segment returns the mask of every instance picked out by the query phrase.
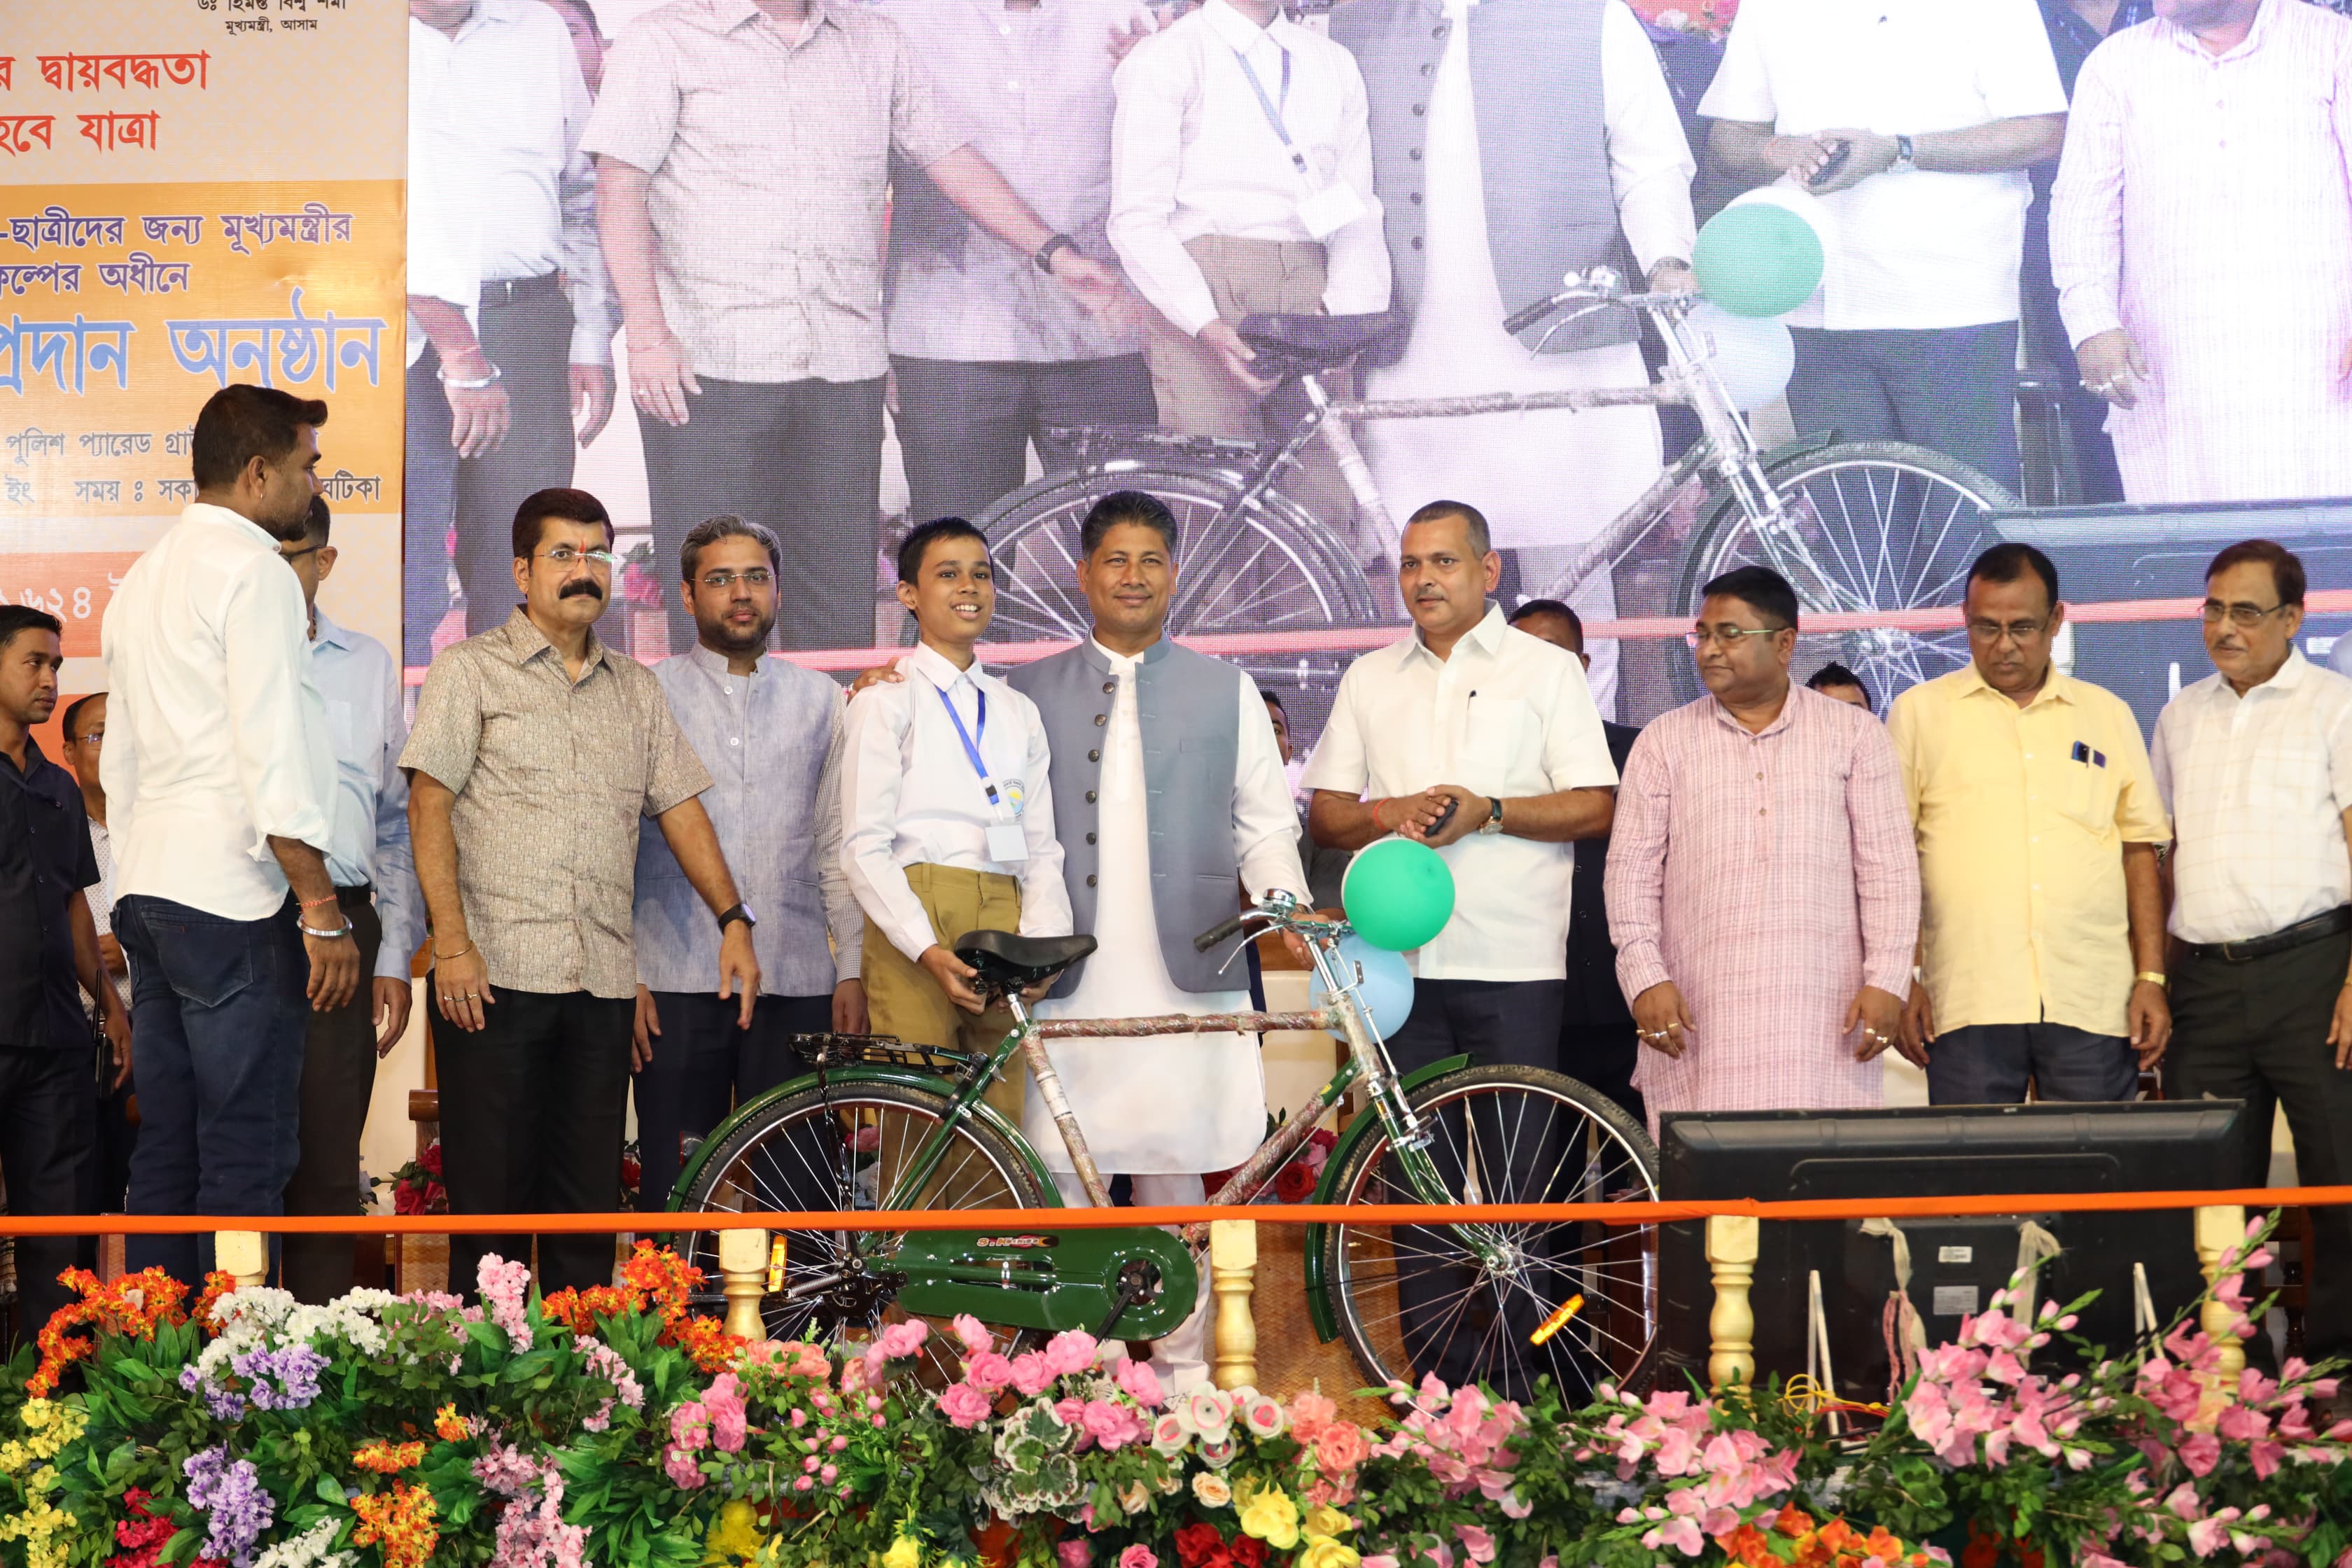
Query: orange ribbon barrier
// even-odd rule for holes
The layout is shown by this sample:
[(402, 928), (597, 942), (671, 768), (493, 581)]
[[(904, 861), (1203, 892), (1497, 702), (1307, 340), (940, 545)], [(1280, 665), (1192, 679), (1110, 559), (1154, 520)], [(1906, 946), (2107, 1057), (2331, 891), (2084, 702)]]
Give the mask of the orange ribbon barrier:
[(1740, 1200), (1547, 1205), (1272, 1205), (830, 1213), (591, 1213), (487, 1215), (283, 1216), (0, 1215), (0, 1236), (202, 1234), (232, 1229), (282, 1234), (385, 1235), (660, 1233), (741, 1229), (937, 1231), (1069, 1229), (1181, 1225), (1234, 1218), (1275, 1224), (1426, 1225), (1442, 1222), (1509, 1223), (1583, 1221), (1624, 1226), (1732, 1215), (1774, 1220), (1820, 1220), (2129, 1211), (2237, 1205), (2252, 1208), (2352, 1205), (2352, 1185), (2226, 1190), (1778, 1201)]

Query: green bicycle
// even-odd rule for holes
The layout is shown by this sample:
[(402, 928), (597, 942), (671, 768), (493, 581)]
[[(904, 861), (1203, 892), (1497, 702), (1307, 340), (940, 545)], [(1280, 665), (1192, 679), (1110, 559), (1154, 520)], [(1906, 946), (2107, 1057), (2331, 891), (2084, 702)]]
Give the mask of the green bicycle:
[[(984, 994), (1009, 1006), (1014, 1025), (990, 1056), (913, 1047), (885, 1037), (797, 1036), (812, 1071), (744, 1103), (692, 1152), (668, 1201), (672, 1212), (779, 1213), (1055, 1208), (1062, 1201), (1038, 1151), (981, 1096), (1019, 1056), (1033, 1075), (1093, 1205), (1110, 1203), (1044, 1043), (1056, 1038), (1329, 1029), (1349, 1047), (1339, 1068), (1208, 1200), (1216, 1205), (1247, 1204), (1301, 1149), (1312, 1130), (1360, 1089), (1364, 1109), (1340, 1131), (1312, 1201), (1338, 1206), (1644, 1201), (1656, 1197), (1656, 1152), (1642, 1129), (1597, 1090), (1550, 1070), (1447, 1058), (1399, 1076), (1356, 993), (1361, 974), (1338, 950), (1346, 924), (1323, 920), (1278, 891), (1195, 940), (1204, 952), (1255, 929), (1296, 931), (1308, 941), (1325, 1004), (1310, 1012), (1038, 1021), (1020, 994), (1091, 953), (1093, 938), (1034, 939), (983, 930), (954, 944)], [(1374, 1225), (1344, 1221), (1308, 1227), (1304, 1261), (1310, 1319), (1323, 1342), (1341, 1336), (1373, 1384), (1435, 1373), (1452, 1385), (1477, 1378), (1513, 1396), (1548, 1372), (1570, 1390), (1638, 1380), (1646, 1371), (1656, 1319), (1654, 1227), (1573, 1223)], [(1143, 1341), (1169, 1332), (1194, 1310), (1207, 1226), (1055, 1230), (1048, 1222), (1007, 1232), (787, 1232), (761, 1307), (771, 1337), (825, 1342), (866, 1339), (890, 1321), (971, 1314), (1013, 1335), (1015, 1353), (1064, 1329)], [(677, 1241), (716, 1280), (715, 1232)], [(956, 1376), (950, 1346), (933, 1338), (941, 1382)]]

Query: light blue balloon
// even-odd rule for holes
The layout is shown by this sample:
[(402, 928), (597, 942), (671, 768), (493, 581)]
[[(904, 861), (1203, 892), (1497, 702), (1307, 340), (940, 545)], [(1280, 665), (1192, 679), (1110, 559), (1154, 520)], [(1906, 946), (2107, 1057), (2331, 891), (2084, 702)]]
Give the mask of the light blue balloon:
[[(1401, 1028), (1412, 1006), (1415, 979), (1402, 954), (1374, 945), (1352, 931), (1339, 939), (1339, 958), (1344, 973), (1353, 973), (1360, 965), (1362, 977), (1356, 993), (1375, 1031), (1385, 1039)], [(1328, 994), (1318, 976), (1311, 987), (1310, 1005), (1318, 1007), (1325, 1005)]]
[(1737, 315), (1706, 301), (1692, 308), (1687, 321), (1704, 347), (1712, 342), (1711, 364), (1735, 407), (1745, 413), (1752, 413), (1783, 394), (1794, 368), (1794, 344), (1790, 331), (1781, 320)]

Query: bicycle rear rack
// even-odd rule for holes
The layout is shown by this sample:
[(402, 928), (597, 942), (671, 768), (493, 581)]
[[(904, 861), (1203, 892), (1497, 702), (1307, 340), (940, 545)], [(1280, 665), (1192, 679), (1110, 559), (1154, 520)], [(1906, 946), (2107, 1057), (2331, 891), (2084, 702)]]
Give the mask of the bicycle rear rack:
[(808, 1033), (788, 1036), (790, 1047), (818, 1072), (857, 1065), (892, 1066), (924, 1071), (956, 1079), (966, 1079), (985, 1063), (986, 1058), (956, 1050), (908, 1045), (894, 1037), (830, 1033)]

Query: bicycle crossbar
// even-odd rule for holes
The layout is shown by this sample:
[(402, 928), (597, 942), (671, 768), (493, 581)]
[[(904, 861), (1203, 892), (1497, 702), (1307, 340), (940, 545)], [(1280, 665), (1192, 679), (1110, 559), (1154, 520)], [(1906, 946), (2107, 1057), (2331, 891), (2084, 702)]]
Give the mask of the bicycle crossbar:
[[(1174, 640), (1194, 651), (1223, 658), (1364, 652), (1398, 642), (1409, 629), (1402, 622), (1386, 626), (1293, 632), (1236, 633), (1179, 637)], [(1800, 628), (1808, 635), (1885, 628), (1927, 633), (1956, 630), (1964, 623), (1961, 607), (1954, 605), (1916, 610), (1806, 613)], [(2120, 624), (2198, 618), (2202, 599), (2185, 597), (2065, 604), (2067, 620), (2082, 624)], [(808, 668), (825, 671), (861, 670), (894, 661), (911, 651), (902, 647), (811, 650), (772, 655)], [(1640, 640), (1683, 637), (1691, 629), (1686, 617), (1650, 616), (1585, 622), (1587, 640)], [(1046, 658), (1076, 646), (1070, 640), (979, 644), (979, 657), (989, 666), (1021, 664)], [(2352, 589), (2315, 590), (2306, 595), (2306, 612), (2315, 615), (2352, 613)], [(421, 686), (427, 672), (420, 666), (404, 669), (404, 684)]]
[(1830, 1220), (2139, 1211), (2234, 1205), (2254, 1208), (2352, 1205), (2352, 1185), (2200, 1191), (1990, 1194), (1964, 1197), (1637, 1202), (1543, 1205), (1265, 1205), (802, 1213), (600, 1213), (484, 1215), (217, 1216), (142, 1215), (35, 1216), (0, 1214), (0, 1236), (204, 1234), (229, 1230), (299, 1235), (425, 1235), (656, 1233), (757, 1229), (775, 1231), (950, 1231), (1089, 1229), (1239, 1220), (1273, 1224), (1425, 1225), (1468, 1222), (1496, 1224), (1580, 1221), (1622, 1227), (1734, 1215), (1772, 1220)]

